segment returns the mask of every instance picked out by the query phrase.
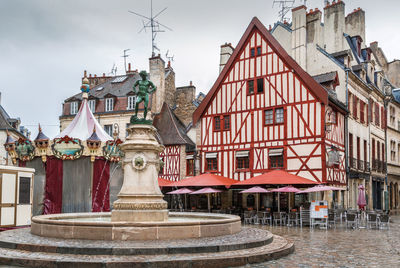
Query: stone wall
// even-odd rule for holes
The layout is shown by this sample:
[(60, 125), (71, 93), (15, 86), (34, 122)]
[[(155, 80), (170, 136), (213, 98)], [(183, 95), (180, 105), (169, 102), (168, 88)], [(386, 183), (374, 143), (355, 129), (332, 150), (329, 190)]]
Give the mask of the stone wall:
[(175, 94), (176, 90), (175, 83), (175, 74), (172, 68), (170, 67), (171, 66), (167, 67), (165, 71), (166, 71), (165, 86), (165, 102), (171, 107), (173, 107), (175, 104)]
[(151, 111), (154, 113), (158, 113), (160, 112), (165, 99), (165, 63), (163, 59), (162, 59), (160, 55), (159, 55), (149, 59), (150, 71), (150, 75), (149, 80), (151, 80), (157, 88), (156, 92), (152, 95), (155, 95), (155, 101), (152, 102)]
[(193, 114), (197, 107), (192, 103), (195, 99), (195, 94), (196, 88), (191, 83), (189, 86), (183, 87), (179, 87), (176, 89), (175, 100), (176, 104), (176, 108), (174, 112), (179, 119), (187, 126), (191, 121), (192, 123), (192, 118)]

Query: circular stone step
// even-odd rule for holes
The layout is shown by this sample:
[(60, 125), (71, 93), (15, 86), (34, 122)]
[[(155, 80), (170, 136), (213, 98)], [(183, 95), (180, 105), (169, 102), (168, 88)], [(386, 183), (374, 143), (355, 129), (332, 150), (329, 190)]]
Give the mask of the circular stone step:
[(243, 228), (241, 232), (231, 235), (216, 237), (209, 237), (193, 239), (165, 240), (141, 241), (116, 241), (65, 239), (41, 237), (31, 234), (28, 228), (7, 231), (0, 233), (0, 248), (5, 248), (21, 250), (33, 252), (40, 252), (70, 254), (89, 255), (146, 255), (167, 254), (190, 253), (205, 253), (229, 251), (254, 248), (266, 245), (272, 242), (274, 236), (269, 232), (264, 230), (252, 228)]
[(116, 267), (120, 268), (127, 267), (215, 267), (223, 267), (242, 266), (248, 264), (268, 261), (282, 257), (289, 254), (294, 251), (294, 243), (274, 234), (272, 243), (258, 247), (246, 249), (218, 252), (205, 253), (173, 254), (145, 255), (82, 255), (39, 252), (31, 252), (22, 250), (12, 249), (0, 248), (0, 263), (10, 265), (20, 265), (26, 267), (91, 267), (95, 268), (99, 267)]

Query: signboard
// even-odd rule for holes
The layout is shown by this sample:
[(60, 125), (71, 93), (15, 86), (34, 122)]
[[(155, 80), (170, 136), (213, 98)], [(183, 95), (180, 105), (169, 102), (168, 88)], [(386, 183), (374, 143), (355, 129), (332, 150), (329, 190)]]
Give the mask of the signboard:
[(323, 219), (328, 218), (328, 204), (326, 200), (322, 200), (324, 201), (313, 201), (311, 202), (310, 211), (310, 215), (311, 219)]

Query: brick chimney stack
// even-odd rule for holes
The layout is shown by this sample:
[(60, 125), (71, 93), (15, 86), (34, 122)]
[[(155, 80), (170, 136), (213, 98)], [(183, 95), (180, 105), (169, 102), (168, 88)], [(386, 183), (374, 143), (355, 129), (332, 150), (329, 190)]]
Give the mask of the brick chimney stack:
[(325, 6), (324, 11), (324, 44), (326, 47), (327, 52), (332, 53), (342, 51), (344, 48), (344, 38), (343, 34), (345, 31), (345, 5), (343, 1), (339, 0), (337, 1), (333, 1), (330, 5), (329, 3)]
[(160, 113), (163, 104), (165, 100), (165, 62), (161, 57), (159, 53), (157, 56), (154, 56), (149, 59), (149, 64), (150, 74), (148, 79), (152, 81), (157, 88), (156, 92), (152, 94), (152, 108), (151, 110), (152, 114)]
[(292, 37), (292, 56), (303, 69), (306, 69), (306, 34), (307, 36), (306, 27), (306, 7), (303, 5), (292, 9), (292, 31), (293, 29)]
[(232, 54), (234, 50), (233, 45), (232, 47), (231, 43), (226, 43), (222, 45), (221, 44), (220, 59), (220, 63), (219, 72), (221, 72), (224, 67)]

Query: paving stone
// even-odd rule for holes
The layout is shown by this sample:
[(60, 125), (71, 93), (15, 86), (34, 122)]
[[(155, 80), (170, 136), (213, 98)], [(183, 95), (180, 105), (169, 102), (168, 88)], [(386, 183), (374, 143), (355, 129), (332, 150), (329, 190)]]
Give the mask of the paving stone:
[(318, 267), (392, 267), (400, 267), (400, 215), (391, 216), (392, 221), (389, 230), (383, 229), (346, 229), (343, 224), (337, 224), (336, 228), (326, 230), (294, 227), (252, 225), (252, 227), (267, 230), (277, 235), (293, 240), (295, 244), (295, 252), (277, 260), (269, 261), (256, 264), (249, 264), (243, 267), (268, 267), (272, 268), (291, 267), (309, 268)]

